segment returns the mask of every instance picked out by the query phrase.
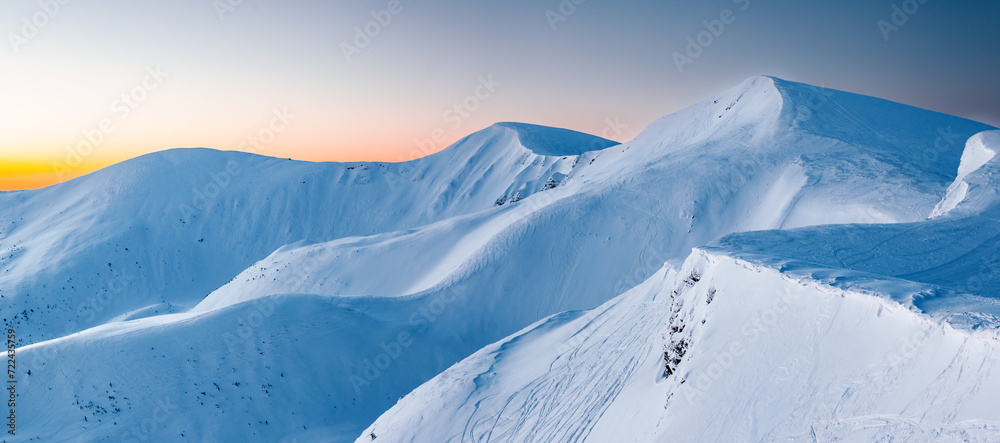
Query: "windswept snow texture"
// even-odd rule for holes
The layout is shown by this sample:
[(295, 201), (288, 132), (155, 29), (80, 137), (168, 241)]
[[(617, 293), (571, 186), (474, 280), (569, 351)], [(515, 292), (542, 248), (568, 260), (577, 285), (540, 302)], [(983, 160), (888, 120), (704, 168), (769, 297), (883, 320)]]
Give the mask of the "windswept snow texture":
[(410, 393), (361, 434), (357, 442), (382, 441), (404, 442), (515, 441), (636, 441), (996, 441), (1000, 436), (999, 379), (993, 375), (1000, 362), (1000, 344), (996, 331), (970, 332), (918, 315), (896, 302), (789, 276), (771, 267), (696, 250), (678, 272), (668, 267), (625, 294), (590, 312), (555, 315), (481, 350)]
[[(141, 157), (63, 184), (36, 191), (0, 193), (0, 304), (5, 322), (18, 330), (22, 379), (17, 441), (191, 440), (217, 441), (585, 441), (837, 439), (992, 439), (997, 431), (996, 384), (987, 376), (995, 365), (1000, 293), (992, 259), (998, 256), (996, 132), (986, 125), (869, 97), (756, 76), (733, 89), (653, 123), (634, 140), (621, 144), (577, 132), (518, 123), (496, 123), (429, 157), (402, 163), (309, 163), (212, 150), (173, 150)], [(901, 359), (892, 353), (921, 336)]]
[(974, 214), (982, 213), (996, 218), (1000, 209), (1000, 159), (996, 156), (1000, 148), (1000, 131), (988, 131), (975, 135), (969, 140), (960, 165), (957, 178), (948, 189), (946, 196), (935, 208), (931, 215), (932, 218), (945, 215)]
[[(519, 137), (546, 138), (530, 135), (545, 128), (527, 125), (514, 131), (501, 124), (471, 135), (445, 151), (408, 163), (307, 163), (240, 153), (196, 149), (174, 150), (147, 155), (72, 181), (36, 191), (0, 193), (0, 267), (0, 294), (5, 312), (12, 312), (21, 338), (32, 343), (85, 329), (140, 309), (150, 314), (184, 311), (257, 261), (284, 245), (301, 241), (316, 242), (409, 229), (495, 207), (497, 199), (523, 198), (540, 191), (551, 177), (565, 177), (575, 159), (538, 156), (520, 144)], [(575, 133), (570, 140), (590, 147), (615, 144), (610, 141)]]
[(589, 312), (550, 317), (477, 352), (409, 394), (365, 431), (356, 441), (369, 442), (372, 434), (393, 441), (995, 441), (1000, 440), (1000, 381), (993, 373), (1000, 368), (1000, 219), (995, 211), (997, 130), (974, 135), (966, 145), (955, 183), (976, 183), (955, 199), (953, 184), (931, 220), (894, 224), (847, 224), (729, 234), (692, 253), (678, 272), (669, 266), (632, 290)]
[(618, 143), (570, 130), (555, 128), (549, 128), (536, 125), (510, 122), (497, 123), (497, 126), (512, 130), (516, 133), (521, 145), (538, 155), (551, 156), (561, 156), (580, 155), (587, 151), (595, 151), (604, 149), (618, 144)]

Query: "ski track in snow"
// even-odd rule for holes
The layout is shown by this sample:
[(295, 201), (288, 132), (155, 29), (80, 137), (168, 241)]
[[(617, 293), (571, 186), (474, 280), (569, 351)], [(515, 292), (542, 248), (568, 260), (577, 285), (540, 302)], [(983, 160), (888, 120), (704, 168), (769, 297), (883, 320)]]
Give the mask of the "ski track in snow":
[[(520, 391), (506, 399), (498, 412), (483, 417), (474, 412), (468, 422), (461, 438), (454, 441), (510, 441), (516, 436), (538, 436), (534, 441), (546, 441), (546, 436), (559, 435), (570, 441), (584, 441), (609, 405), (615, 400), (622, 388), (652, 352), (635, 354), (632, 350), (652, 347), (643, 333), (662, 321), (644, 304), (638, 307), (644, 313), (637, 318), (628, 316), (628, 322), (621, 322), (622, 318), (607, 320), (616, 321), (614, 325), (603, 324), (599, 325), (588, 324), (585, 328), (596, 328), (609, 337), (626, 337), (623, 341), (609, 339), (599, 340), (595, 346), (586, 348), (583, 354), (578, 347), (562, 353), (549, 366), (545, 375), (534, 379)], [(582, 399), (577, 398), (572, 402), (561, 402), (569, 392), (586, 393)], [(581, 370), (590, 376), (586, 378), (573, 376)], [(498, 364), (502, 362), (502, 353), (498, 357)], [(491, 366), (490, 372), (498, 369)]]

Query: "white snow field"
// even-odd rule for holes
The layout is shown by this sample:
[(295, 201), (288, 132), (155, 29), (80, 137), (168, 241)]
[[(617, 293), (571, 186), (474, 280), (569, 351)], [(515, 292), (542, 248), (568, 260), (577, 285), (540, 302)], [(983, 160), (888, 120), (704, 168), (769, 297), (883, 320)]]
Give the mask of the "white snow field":
[(933, 220), (898, 224), (836, 225), (730, 234), (692, 253), (677, 272), (670, 264), (635, 288), (591, 311), (556, 314), (475, 353), (410, 393), (366, 430), (357, 442), (379, 441), (638, 441), (1000, 441), (1000, 293), (1000, 228), (996, 150), (1000, 148), (1000, 130), (972, 136), (963, 156), (956, 183), (965, 183), (969, 193), (955, 198), (953, 184)]
[(0, 193), (0, 317), (19, 333), (18, 434), (3, 441), (620, 441), (927, 440), (988, 441), (1000, 439), (1000, 380), (995, 377), (1000, 316), (999, 132), (986, 125), (869, 97), (756, 76), (735, 88), (659, 120), (624, 145), (572, 131), (515, 123), (495, 124), (434, 155), (404, 163), (309, 163), (197, 148), (153, 153), (47, 189)]

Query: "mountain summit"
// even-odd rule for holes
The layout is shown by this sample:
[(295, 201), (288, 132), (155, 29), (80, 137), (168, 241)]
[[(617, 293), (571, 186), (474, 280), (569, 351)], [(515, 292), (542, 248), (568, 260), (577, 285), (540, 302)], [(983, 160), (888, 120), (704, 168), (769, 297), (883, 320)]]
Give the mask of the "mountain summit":
[[(997, 247), (995, 127), (887, 101), (773, 78), (756, 77), (652, 124), (633, 140), (621, 144), (578, 132), (519, 123), (497, 123), (429, 156), (408, 162), (312, 163), (201, 149), (174, 150), (143, 156), (47, 189), (0, 193), (0, 312), (18, 333), (19, 363), (32, 372), (21, 383), (19, 434), (51, 441), (123, 438), (183, 440), (415, 441), (599, 441), (836, 439), (867, 440), (891, 437), (992, 439), (1000, 437), (1000, 410), (992, 407), (1000, 386), (987, 375), (998, 366)], [(145, 426), (154, 410), (167, 418)]]

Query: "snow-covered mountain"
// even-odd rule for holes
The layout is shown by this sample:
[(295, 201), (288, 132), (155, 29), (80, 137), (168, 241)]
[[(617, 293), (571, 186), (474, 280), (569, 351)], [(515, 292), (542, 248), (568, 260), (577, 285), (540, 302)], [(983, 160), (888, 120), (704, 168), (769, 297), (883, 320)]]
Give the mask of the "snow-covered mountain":
[(678, 270), (669, 265), (635, 288), (594, 310), (554, 315), (481, 350), (415, 390), (376, 421), (356, 441), (367, 442), (374, 436), (392, 441), (834, 441), (994, 441), (1000, 438), (1000, 381), (992, 372), (1000, 367), (1000, 222), (995, 153), (1000, 149), (1000, 130), (973, 135), (964, 152), (957, 179), (929, 220), (895, 224), (844, 224), (729, 234), (693, 252)]
[(993, 405), (1000, 386), (988, 377), (997, 360), (999, 306), (997, 133), (990, 126), (886, 101), (767, 77), (754, 77), (735, 88), (651, 124), (635, 140), (622, 144), (567, 130), (504, 122), (479, 131), (437, 154), (405, 163), (310, 163), (207, 150), (172, 150), (138, 158), (51, 188), (0, 194), (0, 308), (21, 339), (22, 386), (16, 441), (192, 440), (203, 441), (582, 441), (864, 439), (885, 436), (987, 439), (1000, 437), (1000, 409)]

